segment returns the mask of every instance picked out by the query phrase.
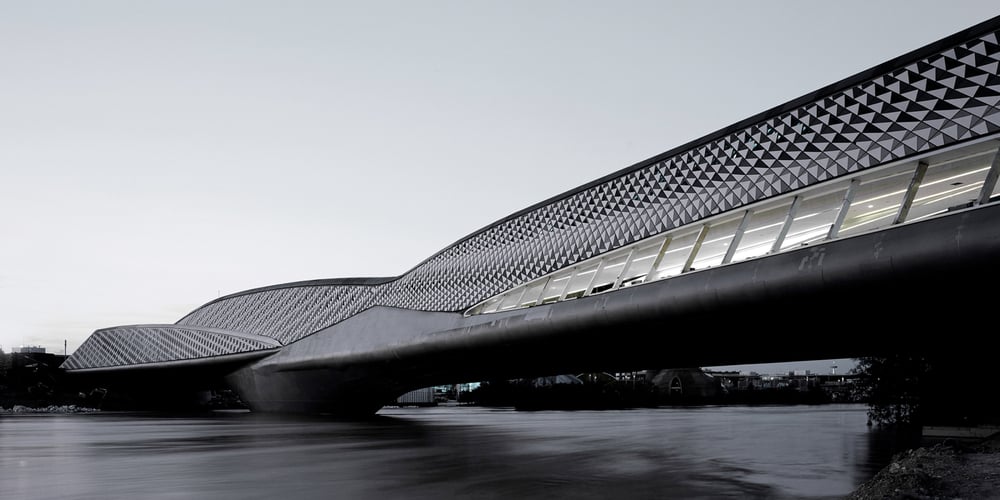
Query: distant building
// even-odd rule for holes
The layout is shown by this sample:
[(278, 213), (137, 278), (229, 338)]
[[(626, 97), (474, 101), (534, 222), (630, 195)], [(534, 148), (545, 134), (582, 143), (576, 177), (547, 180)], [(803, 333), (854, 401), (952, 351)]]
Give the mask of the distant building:
[(408, 392), (398, 397), (395, 403), (401, 406), (432, 406), (436, 404), (435, 393), (433, 386), (424, 388)]
[(793, 371), (786, 374), (774, 375), (759, 374), (755, 372), (745, 374), (733, 371), (708, 371), (706, 373), (720, 380), (723, 387), (730, 393), (757, 390), (774, 390), (789, 389), (803, 392), (816, 388), (821, 389), (829, 395), (836, 401), (847, 401), (851, 396), (859, 374), (814, 374), (807, 371)]
[(25, 353), (42, 354), (46, 353), (46, 349), (41, 346), (21, 346), (16, 348), (14, 352), (21, 353)]
[(662, 395), (670, 397), (705, 398), (714, 398), (721, 394), (723, 389), (721, 379), (715, 377), (710, 373), (698, 368), (682, 368), (680, 369), (672, 369), (650, 370), (646, 372), (647, 381)]

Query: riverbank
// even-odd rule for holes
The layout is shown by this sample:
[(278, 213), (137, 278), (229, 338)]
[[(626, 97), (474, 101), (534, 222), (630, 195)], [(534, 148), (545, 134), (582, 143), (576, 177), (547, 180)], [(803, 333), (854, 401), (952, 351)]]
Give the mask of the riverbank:
[(995, 434), (990, 438), (970, 444), (959, 441), (945, 441), (932, 445), (905, 451), (894, 456), (890, 464), (848, 496), (846, 500), (924, 499), (929, 500), (973, 499), (980, 500), (1000, 499), (1000, 434)]
[(81, 407), (74, 405), (51, 405), (44, 407), (32, 407), (21, 405), (13, 405), (10, 409), (0, 406), (0, 414), (23, 414), (46, 413), (68, 414), (77, 413), (91, 413), (100, 411), (99, 409), (86, 407)]

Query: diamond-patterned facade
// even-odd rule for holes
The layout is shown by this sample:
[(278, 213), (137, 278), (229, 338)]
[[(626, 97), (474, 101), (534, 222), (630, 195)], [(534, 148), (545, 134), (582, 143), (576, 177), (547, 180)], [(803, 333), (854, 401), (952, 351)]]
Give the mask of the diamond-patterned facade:
[(80, 348), (64, 362), (63, 367), (70, 370), (85, 368), (132, 365), (201, 358), (261, 350), (277, 347), (278, 343), (268, 338), (259, 338), (237, 333), (232, 334), (166, 325), (137, 325), (104, 329), (94, 332)]

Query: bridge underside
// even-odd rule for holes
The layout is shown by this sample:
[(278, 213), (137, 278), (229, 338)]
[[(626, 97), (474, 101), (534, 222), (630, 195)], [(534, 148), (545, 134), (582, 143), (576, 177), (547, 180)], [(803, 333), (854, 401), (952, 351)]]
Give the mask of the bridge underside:
[(254, 411), (370, 414), (409, 390), (439, 384), (593, 371), (623, 371), (670, 367), (721, 365), (851, 357), (906, 352), (950, 352), (957, 356), (981, 356), (988, 351), (988, 335), (995, 299), (990, 291), (1000, 274), (1000, 224), (1000, 205), (986, 205), (933, 219), (807, 247), (762, 258), (679, 275), (672, 278), (569, 301), (504, 312), (466, 317), (459, 313), (425, 312), (383, 307), (372, 308), (255, 360), (204, 366), (200, 372), (166, 366), (104, 370), (103, 374), (143, 384), (190, 388), (212, 382), (231, 386)]

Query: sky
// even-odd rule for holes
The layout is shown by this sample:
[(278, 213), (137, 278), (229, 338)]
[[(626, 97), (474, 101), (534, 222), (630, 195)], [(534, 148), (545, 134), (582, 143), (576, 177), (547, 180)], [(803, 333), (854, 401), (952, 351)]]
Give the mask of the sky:
[[(260, 286), (308, 279), (399, 275), (455, 241), (516, 211), (697, 138), (995, 16), (1000, 8), (995, 1), (666, 1), (438, 1), (20, 1), (0, 0), (0, 348), (39, 344), (51, 352), (73, 352), (95, 329), (124, 324), (169, 323), (218, 296)], [(764, 366), (774, 372), (802, 369), (827, 372), (835, 361), (843, 372), (850, 359)]]

